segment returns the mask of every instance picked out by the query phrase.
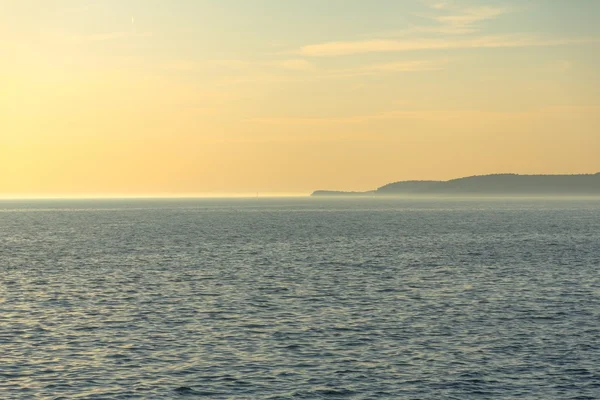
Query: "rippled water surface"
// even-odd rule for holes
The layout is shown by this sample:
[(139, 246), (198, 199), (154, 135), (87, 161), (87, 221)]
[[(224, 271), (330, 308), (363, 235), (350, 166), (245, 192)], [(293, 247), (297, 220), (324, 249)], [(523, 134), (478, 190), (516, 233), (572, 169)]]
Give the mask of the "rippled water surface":
[(0, 399), (68, 398), (111, 399), (209, 398), (214, 399), (508, 399), (600, 399), (600, 200), (510, 200), (258, 199), (246, 200), (0, 201)]

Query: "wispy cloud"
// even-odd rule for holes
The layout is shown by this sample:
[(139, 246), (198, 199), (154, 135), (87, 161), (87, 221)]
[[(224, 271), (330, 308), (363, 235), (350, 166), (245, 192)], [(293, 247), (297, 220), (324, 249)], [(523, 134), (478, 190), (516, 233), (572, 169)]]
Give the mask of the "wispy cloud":
[(528, 33), (503, 34), (487, 35), (482, 34), (483, 28), (483, 23), (516, 11), (516, 9), (505, 7), (479, 6), (460, 6), (450, 1), (439, 1), (435, 2), (425, 2), (430, 12), (418, 16), (431, 22), (428, 24), (413, 26), (397, 31), (382, 32), (369, 35), (371, 39), (326, 42), (307, 45), (298, 49), (293, 53), (306, 57), (316, 57), (339, 56), (372, 53), (384, 53), (429, 50), (442, 50), (463, 49), (553, 46), (598, 42), (600, 39), (588, 38), (550, 38)]
[(44, 46), (64, 46), (68, 47), (110, 41), (129, 40), (139, 38), (148, 38), (153, 36), (152, 32), (119, 31), (88, 34), (76, 34), (71, 32), (59, 31), (51, 31), (40, 37)]
[(285, 69), (291, 70), (306, 71), (315, 70), (316, 66), (308, 61), (303, 59), (287, 59), (289, 60), (278, 61), (270, 64)]
[(83, 6), (68, 7), (66, 8), (58, 9), (55, 11), (55, 15), (61, 16), (70, 15), (76, 15), (81, 14), (89, 10), (90, 9), (90, 5), (85, 5)]
[(173, 70), (178, 71), (191, 71), (195, 69), (196, 68), (196, 64), (194, 62), (182, 60), (177, 60), (162, 65), (163, 69)]
[(548, 65), (548, 69), (550, 72), (559, 73), (564, 73), (570, 71), (573, 67), (573, 62), (566, 60), (559, 60)]
[(460, 7), (448, 2), (436, 2), (438, 3), (427, 4), (430, 12), (415, 14), (419, 17), (430, 22), (429, 24), (417, 25), (413, 25), (403, 29), (376, 33), (369, 35), (371, 37), (385, 38), (394, 37), (405, 37), (421, 35), (464, 35), (473, 34), (481, 31), (483, 22), (497, 18), (503, 15), (514, 11), (513, 9), (505, 7), (480, 6), (476, 7)]
[(511, 11), (507, 8), (491, 7), (474, 7), (459, 10), (459, 12), (448, 15), (443, 15), (431, 17), (431, 18), (439, 23), (442, 30), (451, 33), (453, 32), (457, 34), (471, 33), (479, 31), (479, 27), (477, 25), (481, 22), (493, 19)]
[(443, 69), (441, 68), (448, 63), (448, 60), (435, 61), (425, 60), (416, 60), (418, 61), (393, 62), (369, 65), (357, 69), (360, 70), (370, 72), (368, 71), (398, 72), (428, 71)]
[(210, 62), (210, 64), (231, 70), (243, 70), (248, 68), (256, 64), (250, 61), (235, 59), (227, 59), (225, 60), (214, 60)]
[(247, 122), (263, 125), (288, 126), (296, 125), (303, 126), (353, 125), (359, 125), (378, 121), (401, 120), (422, 120), (437, 121), (460, 120), (469, 120), (477, 118), (496, 118), (517, 120), (531, 118), (549, 118), (577, 113), (591, 115), (596, 115), (600, 110), (600, 106), (580, 106), (576, 107), (547, 107), (522, 111), (492, 111), (468, 109), (462, 110), (394, 110), (362, 115), (335, 117), (268, 117), (247, 119)]
[(305, 125), (309, 126), (314, 125), (350, 125), (366, 123), (377, 120), (404, 119), (417, 119), (429, 116), (429, 114), (421, 111), (389, 111), (371, 114), (339, 117), (278, 117), (256, 118), (247, 120), (247, 122), (264, 125)]
[(244, 71), (259, 68), (262, 70), (265, 68), (280, 69), (295, 71), (312, 71), (316, 70), (316, 66), (312, 63), (304, 59), (297, 58), (295, 59), (288, 59), (268, 61), (250, 61), (237, 59), (219, 60), (214, 60), (199, 64), (189, 61), (180, 60), (171, 62), (163, 66), (169, 69), (182, 70), (191, 70), (204, 65), (208, 65), (220, 67), (232, 71)]
[(440, 60), (414, 60), (408, 61), (390, 62), (366, 65), (353, 68), (341, 69), (330, 71), (326, 73), (325, 77), (342, 78), (359, 76), (372, 75), (383, 73), (398, 73), (413, 72), (436, 71), (443, 70), (447, 64), (452, 60), (448, 59), (442, 59)]
[(63, 42), (68, 42), (78, 44), (93, 42), (109, 41), (128, 38), (140, 38), (149, 37), (153, 36), (152, 32), (136, 32), (119, 31), (113, 32), (100, 33), (84, 35), (71, 35), (63, 36), (61, 40)]
[[(222, 60), (210, 62), (209, 65), (227, 66), (233, 69), (233, 75), (222, 78), (216, 83), (230, 85), (252, 83), (275, 83), (304, 81), (309, 82), (332, 79), (343, 79), (369, 75), (434, 71), (442, 70), (454, 59), (444, 58), (443, 59), (425, 60), (396, 61), (363, 65), (345, 68), (318, 68), (314, 64), (302, 59), (294, 59), (266, 62), (252, 62), (240, 60)], [(201, 69), (203, 64), (189, 61), (179, 60), (160, 65), (164, 69), (178, 71), (193, 71)], [(301, 72), (303, 73), (286, 73), (285, 70)], [(270, 70), (265, 70), (266, 66)]]
[(342, 41), (317, 44), (304, 46), (297, 51), (301, 55), (313, 57), (339, 56), (370, 53), (401, 52), (423, 50), (464, 49), (489, 48), (529, 47), (540, 46), (552, 46), (598, 42), (600, 39), (588, 38), (561, 39), (545, 38), (522, 34), (500, 35), (467, 38), (441, 39), (382, 40)]
[(431, 8), (436, 9), (444, 9), (449, 7), (449, 2), (445, 1), (439, 1), (429, 5)]

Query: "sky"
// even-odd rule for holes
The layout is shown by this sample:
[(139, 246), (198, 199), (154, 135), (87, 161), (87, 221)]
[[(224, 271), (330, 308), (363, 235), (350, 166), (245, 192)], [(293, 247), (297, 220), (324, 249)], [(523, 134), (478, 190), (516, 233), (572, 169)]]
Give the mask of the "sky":
[(441, 0), (80, 0), (0, 0), (0, 197), (107, 196), (178, 196), (255, 193), (274, 194), (307, 194), (316, 189), (366, 190), (399, 180), (452, 178), (492, 173), (597, 173), (600, 167), (600, 0), (445, 1)]

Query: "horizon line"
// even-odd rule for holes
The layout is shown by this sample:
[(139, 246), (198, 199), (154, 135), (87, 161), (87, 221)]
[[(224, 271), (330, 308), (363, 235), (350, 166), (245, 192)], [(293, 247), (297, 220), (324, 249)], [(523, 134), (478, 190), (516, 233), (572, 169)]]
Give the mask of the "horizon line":
[[(114, 193), (66, 193), (62, 194), (58, 193), (48, 194), (38, 193), (34, 194), (14, 193), (0, 194), (0, 201), (35, 200), (118, 200), (166, 199), (232, 199), (269, 198), (295, 198), (310, 197), (315, 192), (331, 192), (364, 193), (374, 191), (377, 189), (357, 190), (316, 189), (309, 192), (262, 192), (258, 191), (230, 192), (173, 193), (144, 193), (136, 194)], [(478, 174), (443, 180), (402, 180), (388, 183), (383, 185), (385, 186), (396, 183), (405, 182), (447, 182), (467, 178), (507, 175), (518, 176), (537, 176), (589, 176), (600, 175), (600, 172), (566, 173), (524, 173), (502, 172), (500, 173)]]
[(275, 198), (310, 197), (311, 193), (305, 192), (241, 192), (237, 193), (225, 192), (213, 192), (211, 193), (199, 193), (167, 194), (163, 193), (149, 194), (120, 194), (116, 193), (102, 194), (37, 194), (30, 195), (24, 194), (10, 194), (6, 195), (0, 194), (0, 201), (21, 200), (140, 200), (183, 199), (241, 199), (264, 198)]

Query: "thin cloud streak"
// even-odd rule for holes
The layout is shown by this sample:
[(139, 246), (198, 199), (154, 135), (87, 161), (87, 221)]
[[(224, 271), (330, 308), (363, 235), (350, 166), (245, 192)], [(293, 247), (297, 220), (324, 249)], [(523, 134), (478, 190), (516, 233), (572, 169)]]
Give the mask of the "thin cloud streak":
[(291, 70), (302, 71), (306, 71), (315, 70), (316, 67), (311, 63), (306, 60), (302, 59), (288, 59), (290, 60), (285, 60), (273, 63), (272, 65), (285, 69)]
[(304, 59), (288, 59), (272, 61), (265, 61), (261, 62), (241, 60), (216, 60), (208, 62), (208, 63), (231, 70), (241, 71), (256, 68), (274, 68), (298, 71), (310, 71), (315, 70), (316, 67), (310, 62)]
[(435, 121), (458, 120), (468, 120), (476, 117), (497, 118), (507, 118), (516, 119), (538, 117), (546, 119), (562, 115), (570, 115), (574, 113), (595, 115), (600, 112), (600, 106), (573, 106), (569, 107), (547, 107), (524, 111), (492, 111), (467, 109), (463, 110), (418, 110), (414, 111), (402, 110), (388, 111), (370, 114), (344, 117), (268, 117), (247, 119), (246, 122), (263, 125), (284, 126), (302, 126), (355, 125), (385, 120), (424, 120)]
[(142, 33), (119, 31), (121, 32), (115, 32), (103, 33), (87, 35), (78, 35), (72, 37), (73, 41), (79, 43), (92, 42), (112, 40), (120, 39), (124, 38), (141, 37), (151, 37), (153, 36), (152, 32), (140, 32)]
[[(248, 74), (231, 76), (215, 81), (216, 84), (224, 85), (271, 83), (296, 82), (302, 81), (307, 82), (312, 82), (316, 80), (341, 79), (381, 74), (385, 74), (436, 71), (442, 70), (455, 59), (446, 58), (435, 60), (416, 60), (380, 63), (341, 69), (320, 69), (313, 64), (301, 59), (286, 60), (266, 63), (253, 63), (240, 60), (216, 61), (213, 65), (224, 65), (228, 64), (235, 65), (236, 69), (241, 68), (247, 70)], [(192, 71), (197, 69), (200, 65), (187, 61), (180, 60), (161, 65), (163, 69), (175, 71)], [(282, 75), (277, 73), (267, 74), (263, 73), (255, 74), (255, 70), (249, 67), (266, 66), (275, 68), (281, 72), (287, 69), (290, 73)], [(301, 75), (294, 72), (302, 72)]]
[(431, 11), (427, 14), (417, 14), (423, 18), (436, 22), (432, 25), (412, 26), (398, 31), (384, 32), (370, 35), (372, 39), (361, 40), (335, 41), (306, 45), (292, 52), (305, 57), (327, 57), (342, 56), (372, 53), (385, 53), (430, 50), (447, 50), (493, 48), (532, 47), (570, 45), (599, 42), (598, 38), (552, 38), (537, 36), (533, 34), (522, 33), (499, 35), (472, 35), (482, 31), (481, 23), (495, 19), (516, 10), (512, 8), (484, 6), (474, 7), (461, 7), (449, 2), (443, 1), (426, 4)]
[(443, 60), (437, 60), (433, 61), (425, 60), (421, 60), (401, 62), (393, 62), (369, 65), (355, 69), (358, 71), (373, 72), (405, 72), (428, 71), (432, 71), (441, 70), (450, 60), (445, 59)]
[(589, 43), (598, 43), (600, 39), (590, 38), (560, 38), (556, 39), (535, 37), (527, 35), (497, 35), (463, 39), (426, 39), (404, 40), (374, 40), (329, 42), (304, 46), (296, 52), (301, 55), (311, 57), (324, 57), (341, 56), (371, 53), (404, 52), (408, 51), (433, 50), (473, 49), (492, 48), (533, 47), (569, 45)]
[(191, 71), (195, 69), (197, 65), (193, 62), (182, 60), (177, 60), (163, 65), (163, 69), (179, 71)]
[(452, 61), (449, 59), (444, 59), (440, 60), (419, 60), (381, 63), (362, 66), (354, 68), (334, 70), (324, 75), (323, 77), (334, 78), (346, 78), (369, 75), (374, 75), (382, 73), (394, 73), (417, 72), (438, 71), (443, 70), (446, 65)]
[(379, 38), (392, 37), (403, 37), (420, 34), (437, 35), (467, 35), (479, 32), (481, 31), (480, 23), (486, 21), (495, 19), (514, 10), (509, 8), (489, 7), (490, 6), (462, 8), (453, 7), (445, 3), (437, 3), (427, 6), (437, 13), (443, 10), (452, 10), (453, 14), (442, 15), (420, 14), (415, 14), (418, 16), (428, 20), (434, 21), (436, 25), (423, 25), (411, 26), (405, 29), (383, 32), (370, 35), (371, 37), (375, 36)]
[(497, 18), (498, 17), (511, 11), (506, 8), (484, 7), (477, 7), (475, 8), (469, 8), (461, 10), (462, 12), (458, 14), (439, 16), (432, 18), (435, 20), (444, 25), (459, 29), (471, 28), (476, 23)]
[(347, 124), (352, 125), (365, 123), (378, 120), (411, 119), (427, 119), (432, 116), (430, 112), (416, 111), (391, 111), (366, 115), (362, 115), (343, 117), (309, 117), (303, 118), (285, 117), (255, 118), (247, 120), (247, 122), (264, 125), (304, 125), (308, 126), (319, 125), (330, 125)]

